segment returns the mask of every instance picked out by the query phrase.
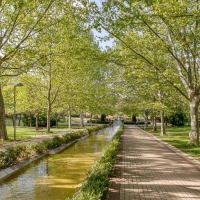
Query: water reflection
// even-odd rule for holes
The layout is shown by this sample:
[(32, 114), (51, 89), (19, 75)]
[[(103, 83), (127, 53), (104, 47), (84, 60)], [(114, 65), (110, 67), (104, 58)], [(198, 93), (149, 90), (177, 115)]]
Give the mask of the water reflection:
[(52, 200), (60, 200), (65, 199), (68, 197), (72, 197), (77, 189), (80, 187), (88, 171), (94, 163), (101, 155), (102, 149), (110, 140), (116, 132), (120, 126), (113, 126), (100, 131), (97, 133), (92, 135), (85, 140), (81, 140), (59, 154), (44, 157), (44, 158), (30, 165), (8, 179), (0, 185), (0, 200), (9, 200), (13, 199), (18, 200), (41, 200), (45, 199)]

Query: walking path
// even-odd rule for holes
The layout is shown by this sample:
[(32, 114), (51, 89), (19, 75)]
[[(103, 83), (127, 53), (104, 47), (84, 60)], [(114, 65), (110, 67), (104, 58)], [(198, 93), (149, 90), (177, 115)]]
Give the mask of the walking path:
[(11, 146), (20, 145), (26, 145), (38, 143), (44, 141), (42, 140), (51, 139), (56, 136), (62, 137), (64, 135), (68, 133), (77, 132), (75, 131), (85, 130), (83, 129), (77, 129), (69, 130), (71, 129), (64, 131), (63, 131), (56, 134), (45, 134), (41, 133), (36, 135), (36, 137), (25, 140), (17, 141), (10, 142), (5, 144), (0, 145), (0, 151), (5, 151), (6, 149), (7, 148)]
[(11, 146), (20, 145), (27, 145), (37, 143), (42, 141), (46, 139), (51, 139), (56, 136), (60, 136), (60, 137), (66, 134), (66, 132), (62, 132), (64, 133), (54, 134), (48, 134), (37, 136), (36, 137), (25, 140), (20, 141), (16, 141), (10, 142), (6, 144), (0, 145), (0, 151), (5, 151), (6, 149), (7, 148)]
[(110, 186), (107, 199), (110, 200), (179, 200), (200, 200), (200, 162), (196, 161), (189, 156), (187, 156), (169, 145), (166, 145), (165, 143), (135, 126), (126, 125), (122, 137), (120, 150), (117, 157), (117, 161), (115, 166), (114, 173), (110, 180)]

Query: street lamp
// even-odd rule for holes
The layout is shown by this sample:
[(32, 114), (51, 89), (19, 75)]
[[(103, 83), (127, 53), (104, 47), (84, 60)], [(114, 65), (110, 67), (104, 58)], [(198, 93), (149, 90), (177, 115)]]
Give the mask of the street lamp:
[(14, 86), (14, 120), (13, 118), (14, 122), (13, 120), (14, 132), (14, 139), (16, 142), (16, 87), (20, 86), (24, 86), (23, 85), (22, 83), (16, 83)]

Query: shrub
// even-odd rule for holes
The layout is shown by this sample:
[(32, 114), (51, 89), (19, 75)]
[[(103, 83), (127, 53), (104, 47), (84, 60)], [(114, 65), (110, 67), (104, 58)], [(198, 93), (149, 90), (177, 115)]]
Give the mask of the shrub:
[(92, 126), (87, 128), (87, 132), (88, 130), (87, 134), (89, 132), (89, 133), (100, 130), (100, 129), (105, 128), (109, 126), (109, 124), (106, 124), (102, 126)]
[(55, 148), (65, 143), (67, 143), (90, 133), (103, 128), (107, 126), (105, 125), (106, 126), (94, 127), (88, 129), (90, 130), (82, 130), (75, 132), (73, 132), (69, 134), (65, 134), (62, 138), (57, 136), (51, 139), (47, 139), (35, 144), (29, 145), (18, 145), (9, 147), (3, 152), (4, 151), (0, 151), (0, 169), (2, 169), (16, 163), (19, 159), (27, 158), (36, 154), (40, 154), (45, 152), (50, 149)]
[(52, 144), (50, 143), (52, 143), (50, 139), (45, 139), (47, 140), (43, 140), (42, 143), (46, 148), (47, 149), (51, 149), (52, 148)]
[[(45, 127), (47, 126), (47, 118), (45, 114), (40, 114), (38, 120), (38, 126)], [(23, 117), (22, 121), (23, 121), (24, 126), (30, 126), (30, 115), (26, 115), (26, 113)], [(56, 118), (55, 116), (51, 116), (50, 121), (50, 125), (51, 127), (56, 126)], [(32, 116), (31, 118), (32, 122), (32, 125), (33, 127), (36, 126), (36, 118)]]
[(4, 165), (6, 166), (10, 165), (17, 160), (17, 152), (15, 152), (15, 147), (13, 146), (9, 147), (8, 147), (4, 153)]
[(101, 121), (104, 122), (106, 121), (106, 115), (102, 114), (101, 117)]
[(113, 165), (114, 165), (120, 142), (119, 142), (121, 134), (122, 134), (123, 126), (121, 126), (109, 144), (105, 147), (103, 151), (103, 155), (97, 163), (93, 167), (91, 171), (88, 175), (82, 186), (79, 190), (75, 195), (73, 199), (74, 200), (87, 200), (85, 199), (91, 200), (95, 200), (106, 199), (106, 195), (109, 183), (109, 177), (111, 174), (113, 169)]
[(63, 142), (62, 138), (61, 138), (57, 136), (55, 136), (54, 138), (53, 136), (52, 143), (52, 147), (54, 148), (60, 146)]
[(62, 139), (63, 137), (63, 142), (65, 143), (69, 142), (71, 137), (70, 134), (67, 134), (63, 135)]
[(26, 147), (21, 145), (16, 145), (18, 146), (12, 146), (7, 148), (4, 152), (0, 152), (0, 166), (3, 167), (7, 167), (7, 166), (11, 165), (16, 162), (18, 158), (21, 158), (24, 154), (25, 151), (26, 153)]
[(47, 150), (45, 145), (41, 142), (31, 145), (31, 148), (38, 154), (40, 154)]
[(171, 125), (172, 123), (172, 126), (184, 126), (186, 119), (186, 115), (182, 113), (175, 113), (171, 115), (168, 117), (168, 121)]
[(137, 120), (135, 115), (132, 115), (132, 120), (131, 121), (135, 123), (136, 123)]

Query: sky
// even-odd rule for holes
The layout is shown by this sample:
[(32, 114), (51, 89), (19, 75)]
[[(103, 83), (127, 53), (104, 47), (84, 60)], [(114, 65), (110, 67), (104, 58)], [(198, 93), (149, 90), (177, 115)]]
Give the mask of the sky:
[[(93, 30), (95, 37), (96, 35), (96, 40), (99, 41), (99, 44), (100, 47), (104, 49), (106, 49), (106, 45), (107, 46), (111, 47), (113, 43), (113, 40), (105, 41), (101, 41), (100, 42), (98, 38), (99, 37), (107, 36), (109, 34), (104, 30), (103, 29), (101, 33), (100, 33), (95, 30)], [(101, 6), (101, 2), (103, 1), (99, 0), (90, 0), (96, 2), (96, 3), (100, 8)]]

